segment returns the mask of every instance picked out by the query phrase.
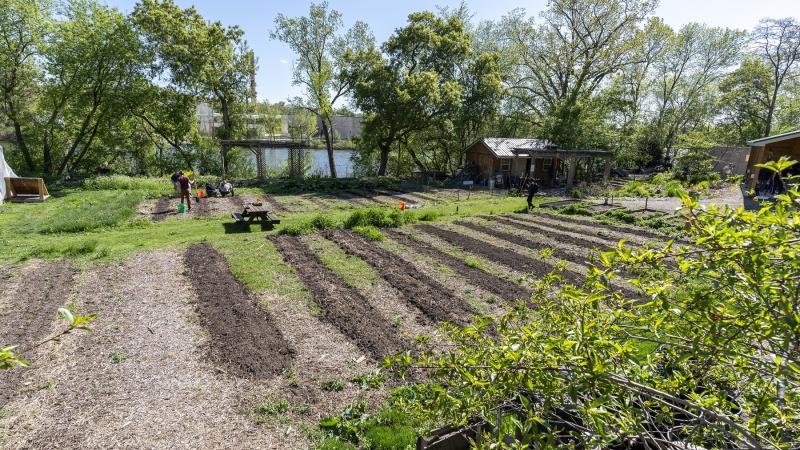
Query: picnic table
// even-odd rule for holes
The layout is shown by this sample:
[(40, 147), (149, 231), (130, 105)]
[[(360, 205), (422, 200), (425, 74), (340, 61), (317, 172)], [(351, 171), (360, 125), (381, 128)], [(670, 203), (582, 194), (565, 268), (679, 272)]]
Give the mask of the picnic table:
[(244, 223), (251, 224), (256, 222), (273, 224), (279, 224), (280, 222), (279, 218), (271, 211), (264, 206), (259, 204), (252, 204), (250, 205), (246, 205), (241, 213), (236, 212), (232, 214), (233, 218), (239, 223)]

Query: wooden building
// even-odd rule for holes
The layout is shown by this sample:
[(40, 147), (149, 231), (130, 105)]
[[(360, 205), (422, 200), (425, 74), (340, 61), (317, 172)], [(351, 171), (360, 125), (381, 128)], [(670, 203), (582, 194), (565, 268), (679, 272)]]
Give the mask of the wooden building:
[[(747, 142), (750, 147), (750, 152), (747, 164), (746, 181), (750, 189), (754, 189), (758, 182), (760, 169), (755, 165), (778, 160), (783, 156), (787, 156), (793, 160), (800, 161), (800, 129), (790, 132), (758, 139)], [(792, 168), (796, 171), (798, 168)]]
[(467, 173), (471, 173), (475, 181), (482, 184), (493, 179), (497, 186), (510, 186), (533, 177), (542, 187), (572, 186), (576, 181), (591, 179), (595, 174), (602, 173), (604, 178), (608, 177), (611, 167), (612, 153), (608, 151), (561, 149), (549, 141), (539, 139), (483, 137), (472, 144), (465, 151), (465, 168)]

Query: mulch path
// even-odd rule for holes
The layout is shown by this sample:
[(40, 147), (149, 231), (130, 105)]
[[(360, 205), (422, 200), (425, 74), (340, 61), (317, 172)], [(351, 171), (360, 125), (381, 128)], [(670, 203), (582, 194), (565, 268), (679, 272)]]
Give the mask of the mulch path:
[(335, 242), (348, 254), (358, 257), (374, 268), (379, 275), (390, 285), (402, 293), (407, 301), (435, 321), (445, 321), (457, 324), (466, 324), (466, 317), (477, 313), (467, 302), (460, 298), (450, 289), (443, 286), (430, 276), (419, 271), (410, 263), (388, 251), (373, 244), (366, 240), (346, 231), (337, 230), (325, 233), (325, 237)]
[(283, 235), (271, 238), (272, 242), (281, 253), (285, 261), (296, 273), (310, 291), (316, 304), (322, 309), (323, 318), (332, 324), (364, 351), (376, 360), (381, 361), (384, 357), (411, 348), (411, 343), (396, 333), (390, 322), (357, 291), (347, 285), (313, 253), (307, 245), (295, 236)]
[[(21, 278), (15, 289), (8, 297), (11, 302), (4, 308), (0, 317), (3, 326), (0, 330), (0, 345), (17, 345), (17, 351), (24, 351), (49, 336), (53, 328), (54, 321), (58, 320), (57, 309), (65, 304), (68, 300), (77, 270), (74, 264), (65, 260), (44, 262), (36, 262), (31, 266), (18, 272), (16, 276)], [(20, 383), (23, 379), (26, 368), (17, 368), (5, 371), (0, 378), (0, 408), (15, 397)], [(40, 356), (35, 352), (23, 355), (33, 365), (38, 364)]]
[(284, 372), (291, 364), (294, 352), (276, 326), (273, 317), (256, 303), (252, 295), (233, 275), (224, 256), (208, 244), (196, 244), (189, 247), (185, 255), (185, 263), (188, 269), (188, 276), (197, 294), (197, 310), (201, 323), (208, 331), (211, 337), (209, 351), (211, 360), (224, 367), (226, 371), (239, 377), (251, 379), (267, 378)]
[(383, 230), (384, 234), (403, 245), (412, 249), (416, 252), (432, 258), (448, 266), (466, 279), (472, 284), (480, 287), (509, 302), (519, 299), (525, 299), (531, 296), (532, 291), (523, 287), (516, 283), (493, 275), (478, 268), (467, 265), (465, 261), (455, 257), (434, 247), (415, 239), (408, 235), (394, 230)]

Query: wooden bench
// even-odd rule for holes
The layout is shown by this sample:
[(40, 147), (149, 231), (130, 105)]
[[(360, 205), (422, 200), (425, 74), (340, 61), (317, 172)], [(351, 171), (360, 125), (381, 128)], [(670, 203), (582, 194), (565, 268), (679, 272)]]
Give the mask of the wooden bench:
[(261, 205), (246, 205), (241, 213), (238, 212), (232, 213), (232, 216), (237, 223), (245, 223), (249, 224), (256, 223), (269, 224), (273, 225), (280, 224), (280, 219), (271, 211)]

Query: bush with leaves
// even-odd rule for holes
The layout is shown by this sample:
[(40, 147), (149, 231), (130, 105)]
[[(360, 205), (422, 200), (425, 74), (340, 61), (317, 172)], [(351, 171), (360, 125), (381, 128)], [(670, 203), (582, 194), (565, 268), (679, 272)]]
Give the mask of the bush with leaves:
[[(542, 448), (547, 447), (604, 448), (637, 444), (649, 448), (790, 449), (800, 442), (800, 209), (800, 193), (795, 187), (774, 204), (757, 211), (711, 207), (704, 209), (688, 196), (682, 197), (693, 245), (677, 246), (672, 241), (660, 248), (622, 247), (601, 255), (601, 266), (591, 268), (583, 285), (569, 285), (556, 273), (538, 280), (532, 303), (539, 306), (534, 310), (517, 310), (497, 320), (483, 319), (466, 328), (445, 325), (443, 329), (454, 346), (445, 353), (395, 356), (393, 366), (402, 372), (425, 370), (429, 382), (407, 386), (404, 395), (396, 396), (394, 404), (430, 424), (463, 423), (481, 415), (493, 422), (501, 405), (512, 405), (514, 410), (497, 433), (486, 433), (482, 447)], [(639, 274), (631, 282), (641, 290), (641, 295), (631, 299), (608, 286), (620, 273)], [(785, 160), (764, 165), (764, 169), (782, 172), (793, 163)]]

